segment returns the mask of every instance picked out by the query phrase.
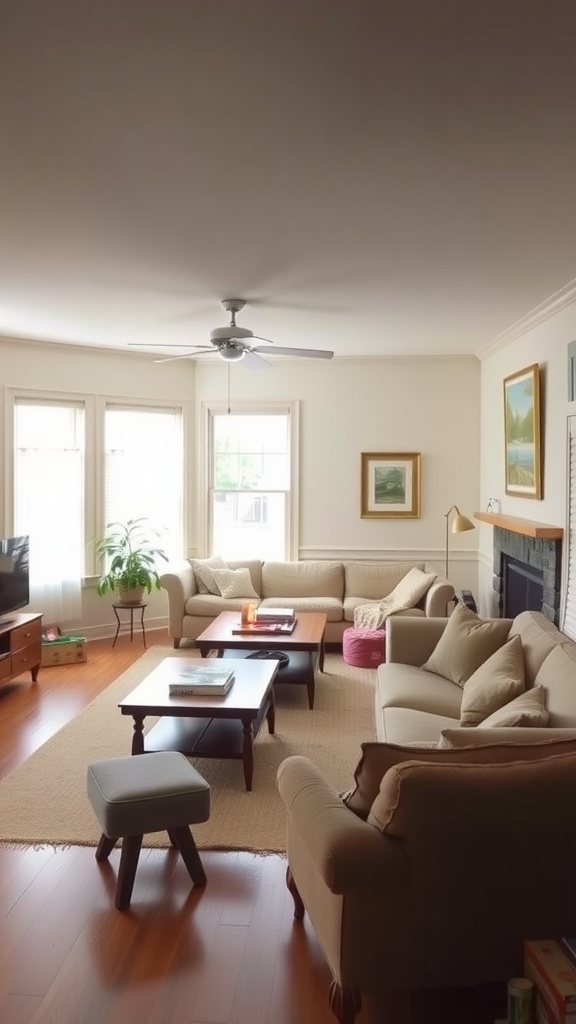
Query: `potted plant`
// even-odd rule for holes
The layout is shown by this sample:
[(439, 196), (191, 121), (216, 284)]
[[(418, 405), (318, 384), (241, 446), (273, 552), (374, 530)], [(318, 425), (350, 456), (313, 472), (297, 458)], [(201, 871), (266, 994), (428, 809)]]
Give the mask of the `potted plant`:
[(142, 599), (145, 591), (149, 594), (153, 588), (160, 589), (160, 580), (156, 565), (158, 558), (168, 562), (168, 555), (159, 547), (154, 545), (154, 539), (160, 536), (158, 532), (150, 527), (146, 518), (130, 519), (125, 523), (108, 523), (106, 537), (93, 541), (96, 557), (107, 566), (97, 585), (98, 595), (104, 595), (109, 591), (118, 595), (120, 603), (129, 605), (138, 604)]

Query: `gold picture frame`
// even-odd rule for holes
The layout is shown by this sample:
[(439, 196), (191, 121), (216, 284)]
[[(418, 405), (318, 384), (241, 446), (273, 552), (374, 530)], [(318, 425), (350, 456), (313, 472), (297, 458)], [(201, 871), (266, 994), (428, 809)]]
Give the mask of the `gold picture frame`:
[(420, 486), (421, 454), (414, 452), (361, 453), (361, 518), (420, 518)]
[(505, 456), (505, 493), (513, 496), (537, 499), (542, 499), (541, 460), (540, 384), (539, 364), (533, 364), (505, 378), (503, 382), (504, 392)]

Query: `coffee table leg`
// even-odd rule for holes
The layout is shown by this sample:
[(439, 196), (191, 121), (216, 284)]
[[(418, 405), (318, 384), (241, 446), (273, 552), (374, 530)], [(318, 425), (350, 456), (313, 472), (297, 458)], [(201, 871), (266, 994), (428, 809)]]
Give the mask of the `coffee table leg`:
[(324, 639), (323, 637), (321, 643), (319, 647), (318, 666), (320, 672), (324, 672), (324, 660), (325, 646)]
[(134, 715), (134, 729), (132, 741), (132, 755), (142, 754), (144, 751), (144, 720), (145, 716), (140, 716)]
[(270, 692), (270, 698), (268, 708), (266, 715), (269, 733), (274, 735), (275, 727), (275, 704), (274, 689), (272, 688)]
[(243, 756), (242, 754), (246, 791), (252, 791), (253, 767), (253, 742), (252, 719), (242, 718), (243, 738)]
[(315, 655), (312, 651), (308, 652), (309, 660), (306, 683), (307, 687), (309, 708), (311, 711), (314, 707), (315, 689)]

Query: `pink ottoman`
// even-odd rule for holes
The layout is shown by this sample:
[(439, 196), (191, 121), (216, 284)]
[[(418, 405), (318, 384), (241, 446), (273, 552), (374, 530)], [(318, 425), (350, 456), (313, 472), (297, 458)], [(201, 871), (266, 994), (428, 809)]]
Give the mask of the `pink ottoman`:
[(349, 627), (343, 633), (343, 659), (348, 665), (366, 668), (375, 668), (385, 660), (385, 629), (372, 629), (357, 627)]

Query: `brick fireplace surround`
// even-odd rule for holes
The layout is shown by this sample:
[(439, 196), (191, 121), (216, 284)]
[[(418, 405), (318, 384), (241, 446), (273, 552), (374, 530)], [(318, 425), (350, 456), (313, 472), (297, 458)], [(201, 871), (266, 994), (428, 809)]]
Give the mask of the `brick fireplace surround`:
[(476, 512), (474, 516), (478, 520), (489, 523), (494, 527), (493, 550), (493, 588), (498, 596), (498, 612), (501, 616), (505, 615), (505, 572), (506, 558), (512, 558), (542, 573), (542, 613), (555, 625), (559, 626), (560, 610), (563, 530), (558, 527), (519, 518), (497, 514)]

